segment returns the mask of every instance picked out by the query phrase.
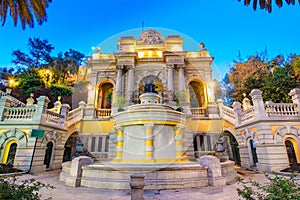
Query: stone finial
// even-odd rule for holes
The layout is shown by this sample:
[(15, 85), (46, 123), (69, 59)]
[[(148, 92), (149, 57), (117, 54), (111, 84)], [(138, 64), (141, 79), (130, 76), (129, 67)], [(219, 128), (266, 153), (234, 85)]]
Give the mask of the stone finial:
[(34, 95), (35, 94), (31, 93), (29, 98), (26, 99), (26, 103), (27, 101), (26, 106), (28, 106), (28, 107), (33, 105), (34, 103), (34, 97), (33, 99)]
[(246, 93), (243, 93), (244, 98), (242, 102), (243, 110), (246, 110), (252, 107), (251, 102), (249, 98), (247, 98)]
[(82, 108), (86, 107), (87, 104), (83, 101), (80, 101), (79, 103), (79, 107)]

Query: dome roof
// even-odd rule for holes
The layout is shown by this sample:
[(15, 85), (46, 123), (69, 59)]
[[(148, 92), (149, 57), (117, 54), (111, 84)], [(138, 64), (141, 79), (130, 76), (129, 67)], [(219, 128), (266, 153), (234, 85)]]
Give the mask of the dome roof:
[(154, 30), (150, 29), (151, 30), (147, 30), (142, 33), (138, 39), (137, 44), (142, 45), (151, 45), (164, 44), (164, 40), (161, 34), (158, 32)]

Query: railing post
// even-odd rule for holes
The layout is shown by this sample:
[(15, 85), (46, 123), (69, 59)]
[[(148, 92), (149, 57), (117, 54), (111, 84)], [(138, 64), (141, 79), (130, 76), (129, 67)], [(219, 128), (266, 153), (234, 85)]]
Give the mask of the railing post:
[(219, 111), (219, 114), (222, 119), (224, 116), (223, 110), (224, 102), (222, 99), (218, 99), (217, 102), (218, 107)]
[(36, 113), (33, 118), (35, 120), (40, 120), (43, 113), (46, 113), (47, 107), (48, 109), (48, 103), (51, 101), (47, 98), (49, 97), (43, 96), (39, 96), (41, 97), (37, 98), (37, 109)]
[(235, 125), (239, 125), (241, 122), (241, 114), (242, 110), (241, 103), (239, 102), (234, 102), (232, 106), (233, 106), (233, 108), (235, 115)]
[(7, 98), (7, 96), (2, 96), (0, 99), (0, 120), (1, 122), (4, 118), (4, 112), (6, 107), (9, 107), (10, 104)]
[(250, 94), (250, 95), (252, 99), (254, 111), (254, 119), (259, 119), (266, 118), (268, 117), (263, 100), (262, 95), (263, 92), (261, 90), (257, 89), (253, 89)]
[(289, 94), (290, 97), (291, 95), (293, 103), (296, 104), (297, 104), (298, 108), (298, 115), (300, 115), (300, 88), (295, 88), (291, 90)]
[(67, 117), (69, 112), (71, 107), (70, 108), (69, 104), (62, 104), (61, 111), (60, 115), (61, 113), (62, 117), (63, 115), (66, 120)]

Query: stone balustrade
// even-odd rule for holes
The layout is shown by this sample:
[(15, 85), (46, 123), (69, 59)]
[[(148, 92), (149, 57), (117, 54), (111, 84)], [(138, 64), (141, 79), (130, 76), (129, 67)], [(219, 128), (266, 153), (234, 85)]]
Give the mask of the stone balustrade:
[(273, 117), (274, 116), (278, 117), (289, 116), (294, 116), (298, 115), (298, 109), (299, 109), (297, 104), (291, 103), (268, 103), (265, 105), (265, 109), (269, 117)]
[(63, 127), (64, 125), (65, 118), (62, 115), (52, 111), (48, 110), (46, 111), (46, 115), (44, 115), (45, 117), (45, 122), (48, 123), (58, 126)]
[(262, 91), (256, 89), (252, 90), (250, 94), (252, 99), (253, 106), (243, 111), (240, 102), (234, 102), (233, 109), (225, 106), (221, 100), (220, 103), (219, 108), (221, 116), (227, 121), (235, 126), (244, 125), (251, 122), (261, 120), (275, 120), (282, 119), (280, 120), (300, 119), (300, 89), (297, 88), (292, 90), (289, 94), (292, 97), (293, 103), (278, 103), (268, 102), (264, 104), (262, 97)]
[(83, 117), (83, 108), (79, 107), (69, 112), (66, 119), (67, 121), (67, 125), (68, 127), (74, 124), (75, 123), (79, 122)]
[(10, 108), (5, 108), (4, 113), (4, 120), (31, 120), (36, 113), (36, 107), (12, 107)]
[(252, 108), (254, 107), (250, 108), (244, 111), (240, 114), (241, 116), (241, 122), (244, 123), (247, 121), (253, 120), (254, 118), (254, 108)]
[(224, 113), (222, 113), (224, 118), (228, 120), (229, 122), (234, 123), (235, 121), (235, 113), (233, 109), (229, 107), (223, 105), (222, 108), (222, 112)]
[(96, 117), (99, 118), (110, 118), (112, 110), (110, 109), (96, 109)]
[(194, 108), (190, 108), (192, 116), (195, 117), (206, 117), (207, 115), (207, 108), (205, 107), (198, 107)]

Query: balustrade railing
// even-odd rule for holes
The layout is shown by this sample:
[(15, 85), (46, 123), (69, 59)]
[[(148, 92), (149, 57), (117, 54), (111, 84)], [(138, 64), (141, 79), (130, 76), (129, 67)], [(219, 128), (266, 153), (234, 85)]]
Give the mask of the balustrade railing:
[(252, 107), (250, 108), (249, 108), (246, 110), (242, 112), (241, 111), (240, 117), (241, 115), (241, 122), (246, 122), (246, 121), (254, 119), (254, 108)]
[(99, 118), (110, 118), (111, 114), (111, 109), (96, 109), (96, 117)]
[(297, 110), (299, 109), (297, 104), (291, 103), (270, 103), (265, 105), (265, 109), (269, 117), (276, 116), (293, 116), (298, 115), (299, 111)]
[(235, 120), (235, 113), (233, 109), (229, 107), (223, 105), (222, 108), (223, 115), (224, 119), (228, 119), (226, 120), (234, 122)]
[(207, 116), (207, 108), (205, 107), (198, 107), (194, 108), (190, 108), (192, 116), (197, 117), (203, 117)]
[(68, 127), (73, 124), (79, 121), (83, 118), (83, 109), (79, 107), (80, 108), (77, 108), (69, 112), (67, 118), (67, 125)]
[(4, 120), (31, 120), (36, 112), (36, 107), (20, 107), (18, 108), (12, 107), (8, 108), (5, 108), (4, 115)]
[(64, 116), (61, 115), (52, 111), (48, 110), (46, 111), (45, 122), (48, 123), (53, 124), (59, 126), (64, 126)]
[(4, 96), (7, 96), (7, 99), (11, 102), (10, 105), (11, 103), (10, 107), (24, 107), (27, 105), (14, 97), (6, 93), (1, 90), (0, 91), (0, 98)]

